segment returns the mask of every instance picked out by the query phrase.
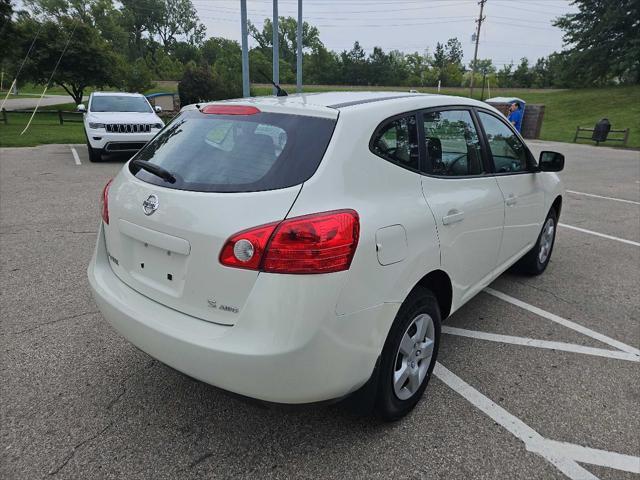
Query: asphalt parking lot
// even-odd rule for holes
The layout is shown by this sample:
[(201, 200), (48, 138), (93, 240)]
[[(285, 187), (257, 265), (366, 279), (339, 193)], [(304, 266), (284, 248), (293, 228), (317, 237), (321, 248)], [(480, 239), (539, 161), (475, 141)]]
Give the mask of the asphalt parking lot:
[(90, 296), (85, 269), (93, 251), (99, 218), (98, 199), (102, 187), (123, 165), (118, 160), (89, 164), (85, 146), (54, 145), (19, 149), (0, 149), (1, 432), (0, 439), (0, 477), (7, 479), (58, 478), (417, 478), (477, 479), (517, 478), (626, 479), (640, 476), (640, 152), (599, 147), (531, 142), (533, 150), (561, 150), (568, 160), (562, 176), (567, 189), (555, 248), (547, 273), (534, 279), (507, 273), (446, 321), (439, 362), (424, 400), (402, 421), (388, 425), (356, 416), (340, 406), (290, 409), (250, 403), (183, 376), (132, 347), (103, 321)]

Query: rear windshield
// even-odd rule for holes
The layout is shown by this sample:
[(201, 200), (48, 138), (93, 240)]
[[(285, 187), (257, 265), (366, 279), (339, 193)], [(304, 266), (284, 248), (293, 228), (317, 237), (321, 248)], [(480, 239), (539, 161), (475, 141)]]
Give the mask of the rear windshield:
[(93, 96), (91, 102), (90, 111), (95, 112), (131, 112), (144, 113), (153, 112), (145, 97), (128, 96), (104, 95), (106, 96)]
[(135, 158), (145, 160), (158, 165), (172, 173), (176, 179), (176, 183), (170, 183), (146, 171), (130, 166), (132, 173), (140, 180), (165, 187), (183, 190), (214, 192), (247, 192), (279, 189), (299, 184), (310, 178), (316, 170), (330, 141), (336, 120), (286, 114), (261, 112), (253, 115), (222, 115), (204, 114), (195, 110), (185, 112), (177, 117), (137, 154)]

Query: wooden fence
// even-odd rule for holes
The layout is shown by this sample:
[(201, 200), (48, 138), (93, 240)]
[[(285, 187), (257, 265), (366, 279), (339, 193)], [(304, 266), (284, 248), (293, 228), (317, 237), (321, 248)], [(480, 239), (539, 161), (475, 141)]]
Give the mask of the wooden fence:
[[(64, 123), (80, 123), (83, 121), (82, 112), (56, 110), (41, 110), (36, 113), (36, 116), (41, 115), (58, 115), (59, 125), (64, 125)], [(9, 124), (9, 116), (14, 113), (31, 115), (34, 110), (12, 110), (8, 111), (3, 108), (0, 117), (0, 123)]]

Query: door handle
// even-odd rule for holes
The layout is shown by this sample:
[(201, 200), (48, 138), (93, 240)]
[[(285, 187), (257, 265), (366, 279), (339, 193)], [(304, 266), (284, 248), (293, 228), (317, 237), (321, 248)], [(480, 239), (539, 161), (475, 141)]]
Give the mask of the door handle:
[(505, 204), (508, 206), (512, 206), (516, 204), (517, 202), (517, 197), (513, 194), (509, 194), (509, 195), (505, 201)]
[(444, 225), (448, 225), (456, 223), (463, 221), (464, 217), (464, 213), (463, 211), (459, 211), (454, 209), (449, 211), (448, 214), (442, 217), (442, 221)]

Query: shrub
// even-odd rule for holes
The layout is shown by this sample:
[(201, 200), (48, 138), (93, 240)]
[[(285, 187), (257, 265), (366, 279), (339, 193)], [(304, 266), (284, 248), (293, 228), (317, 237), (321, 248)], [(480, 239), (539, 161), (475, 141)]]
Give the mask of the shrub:
[(239, 97), (242, 93), (241, 84), (226, 75), (229, 72), (223, 71), (222, 75), (206, 65), (201, 65), (189, 64), (186, 69), (181, 81), (178, 83), (178, 89), (181, 105), (186, 105), (194, 103), (225, 99)]

